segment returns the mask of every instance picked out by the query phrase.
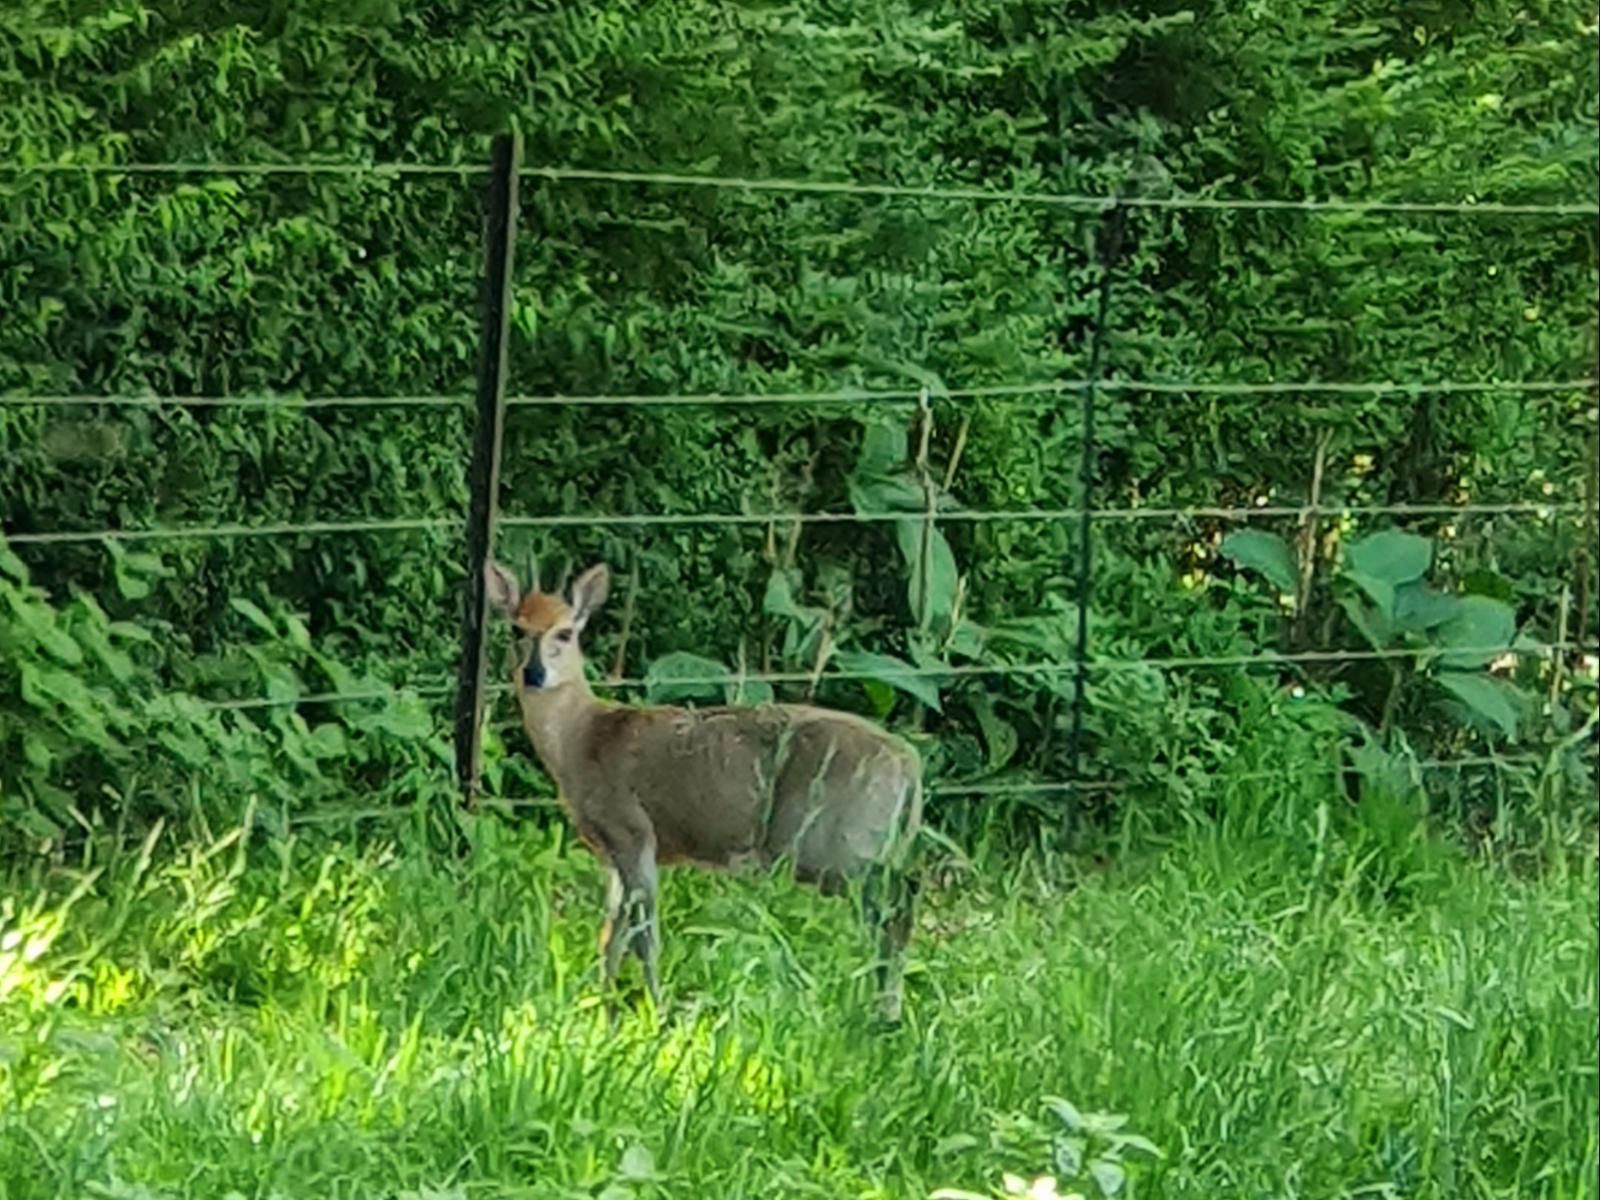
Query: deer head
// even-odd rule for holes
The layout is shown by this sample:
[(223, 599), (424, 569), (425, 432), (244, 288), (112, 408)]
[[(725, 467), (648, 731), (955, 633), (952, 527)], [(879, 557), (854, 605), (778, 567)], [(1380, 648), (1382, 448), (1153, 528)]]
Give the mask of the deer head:
[(524, 595), (514, 575), (499, 562), (489, 561), (484, 568), (488, 603), (511, 621), (517, 634), (515, 669), (520, 688), (533, 692), (551, 691), (571, 683), (584, 683), (583, 657), (578, 638), (591, 617), (604, 604), (610, 589), (610, 572), (604, 563), (596, 564), (581, 574), (572, 585), (569, 600), (538, 590), (536, 579), (532, 590)]

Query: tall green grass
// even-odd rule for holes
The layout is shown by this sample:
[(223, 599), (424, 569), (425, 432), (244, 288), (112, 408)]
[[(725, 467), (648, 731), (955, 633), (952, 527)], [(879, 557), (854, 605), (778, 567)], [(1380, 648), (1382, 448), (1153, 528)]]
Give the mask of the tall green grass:
[(1398, 872), (1375, 872), (1383, 855), (1311, 822), (1300, 837), (1254, 838), (1197, 828), (1166, 849), (1096, 873), (1040, 856), (937, 872), (927, 888), (910, 977), (908, 1025), (888, 1034), (873, 1025), (867, 939), (849, 908), (782, 881), (668, 872), (663, 895), (668, 1009), (658, 1022), (638, 1006), (611, 1026), (594, 990), (600, 884), (591, 861), (560, 832), (484, 818), (471, 825), (471, 852), (459, 859), (430, 850), (424, 828), (278, 841), (242, 829), (211, 837), (163, 835), (69, 870), (7, 879), (0, 908), (0, 1200), (58, 1197), (927, 1197), (941, 1187), (984, 1195), (1054, 1174), (1062, 1195), (1117, 1186), (1138, 1197), (1594, 1197), (1596, 1168), (1596, 879), (1591, 857), (1523, 879), (1440, 852)]

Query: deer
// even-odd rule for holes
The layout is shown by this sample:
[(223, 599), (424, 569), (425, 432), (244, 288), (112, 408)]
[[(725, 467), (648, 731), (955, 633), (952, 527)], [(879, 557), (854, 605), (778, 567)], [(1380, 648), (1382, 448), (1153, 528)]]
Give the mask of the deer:
[(539, 591), (536, 573), (525, 595), (512, 571), (492, 559), (485, 564), (486, 599), (513, 626), (512, 681), (526, 734), (580, 840), (602, 864), (607, 876), (606, 905), (599, 941), (603, 991), (610, 994), (627, 952), (638, 958), (654, 1009), (661, 1009), (658, 868), (682, 864), (718, 871), (787, 864), (797, 882), (837, 896), (859, 880), (863, 917), (877, 944), (876, 978), (881, 1015), (890, 1026), (901, 1022), (903, 973), (919, 888), (912, 848), (922, 825), (922, 762), (913, 745), (861, 716), (809, 704), (781, 703), (719, 706), (629, 705), (597, 699), (587, 678), (579, 637), (610, 594), (610, 571), (602, 561), (574, 579), (567, 598)]

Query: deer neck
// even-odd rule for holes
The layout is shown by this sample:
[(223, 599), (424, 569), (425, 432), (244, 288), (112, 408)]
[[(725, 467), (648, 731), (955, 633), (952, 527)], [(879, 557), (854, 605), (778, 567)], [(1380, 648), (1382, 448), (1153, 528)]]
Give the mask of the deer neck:
[(586, 679), (580, 678), (553, 688), (538, 691), (519, 689), (519, 700), (526, 728), (538, 758), (563, 791), (568, 790), (573, 766), (582, 752), (584, 730), (592, 718), (603, 706), (595, 697)]

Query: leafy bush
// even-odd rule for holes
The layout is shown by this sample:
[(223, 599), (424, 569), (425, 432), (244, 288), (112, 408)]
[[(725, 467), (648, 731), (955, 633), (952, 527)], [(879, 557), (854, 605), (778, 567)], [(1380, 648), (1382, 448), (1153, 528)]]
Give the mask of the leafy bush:
[(341, 692), (390, 691), (386, 681), (361, 676), (311, 644), (303, 620), (285, 611), (275, 618), (240, 597), (233, 601), (264, 636), (234, 650), (232, 678), (277, 704), (262, 708), (212, 704), (167, 685), (158, 669), (161, 623), (112, 619), (90, 594), (80, 591), (59, 608), (32, 582), (26, 565), (0, 541), (0, 838), (0, 849), (60, 854), (65, 843), (96, 832), (141, 828), (174, 816), (211, 824), (234, 822), (246, 806), (260, 810), (263, 825), (280, 833), (310, 814), (326, 818), (353, 807), (382, 807), (441, 794), (449, 778), (437, 720), (420, 696), (404, 691), (375, 702), (314, 703), (298, 708), (282, 702), (305, 692), (313, 672)]

